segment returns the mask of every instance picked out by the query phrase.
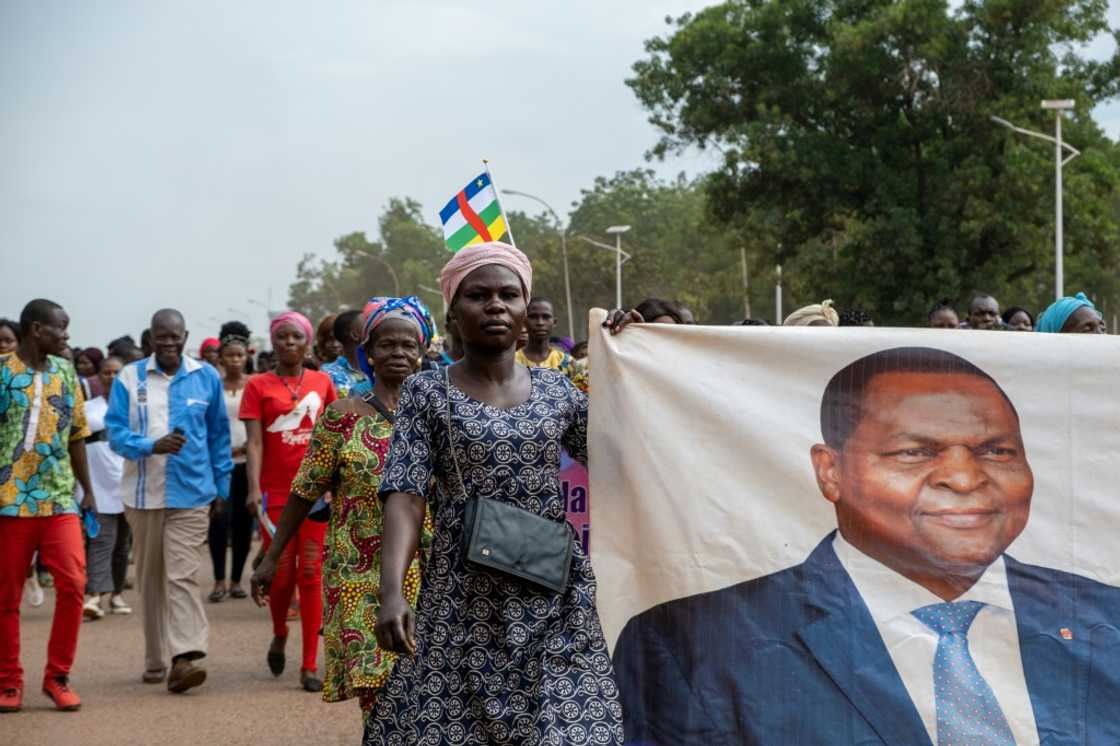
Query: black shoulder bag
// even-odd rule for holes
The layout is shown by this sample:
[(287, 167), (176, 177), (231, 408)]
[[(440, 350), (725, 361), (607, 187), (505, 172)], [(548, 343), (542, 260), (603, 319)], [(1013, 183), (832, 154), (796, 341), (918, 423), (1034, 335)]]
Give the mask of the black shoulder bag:
[(451, 455), (461, 492), (466, 497), (464, 516), (464, 549), (466, 560), (474, 564), (499, 571), (557, 593), (563, 593), (567, 586), (571, 562), (573, 533), (566, 520), (555, 521), (514, 505), (490, 498), (467, 495), (455, 451), (451, 412), (451, 387), (448, 368), (444, 367), (446, 390), (446, 418)]

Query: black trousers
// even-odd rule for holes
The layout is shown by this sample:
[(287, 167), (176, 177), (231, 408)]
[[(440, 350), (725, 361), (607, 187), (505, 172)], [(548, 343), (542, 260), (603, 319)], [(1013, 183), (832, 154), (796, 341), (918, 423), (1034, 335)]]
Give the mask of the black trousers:
[(113, 589), (114, 594), (121, 594), (125, 589), (128, 567), (129, 556), (132, 545), (132, 534), (124, 513), (121, 513), (117, 525), (116, 539), (111, 559), (111, 569)]
[(247, 474), (245, 464), (235, 464), (231, 477), (230, 495), (224, 510), (217, 512), (211, 517), (208, 535), (208, 543), (212, 561), (215, 580), (226, 580), (226, 546), (232, 543), (232, 560), (230, 580), (237, 585), (241, 582), (242, 574), (250, 549), (252, 530), (252, 518), (247, 511), (245, 503), (248, 492)]

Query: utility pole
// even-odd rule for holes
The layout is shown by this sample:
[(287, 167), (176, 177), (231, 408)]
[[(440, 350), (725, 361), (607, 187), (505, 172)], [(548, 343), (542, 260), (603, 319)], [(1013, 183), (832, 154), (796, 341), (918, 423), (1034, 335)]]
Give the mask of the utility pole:
[(782, 270), (781, 265), (777, 265), (777, 278), (775, 292), (775, 303), (776, 325), (781, 326), (783, 321), (782, 302)]
[(535, 201), (545, 207), (552, 217), (560, 234), (562, 261), (565, 289), (565, 302), (567, 313), (568, 333), (574, 340), (575, 336), (574, 315), (566, 240), (571, 224), (565, 227), (554, 209), (546, 202), (537, 196), (516, 190), (504, 189), (506, 194), (524, 197)]
[(624, 253), (621, 248), (621, 234), (630, 230), (632, 226), (626, 225), (615, 225), (607, 228), (606, 233), (615, 235), (616, 241), (615, 251), (616, 257), (616, 309), (622, 309), (622, 266)]
[(745, 319), (751, 318), (751, 314), (749, 294), (749, 277), (746, 253), (745, 247), (741, 247), (742, 284), (743, 288)]
[(1041, 108), (1055, 111), (1055, 136), (1051, 136), (1019, 127), (1000, 117), (994, 116), (990, 117), (993, 122), (1019, 133), (1054, 143), (1055, 147), (1055, 239), (1054, 254), (1055, 258), (1054, 287), (1055, 298), (1060, 299), (1064, 294), (1064, 258), (1063, 169), (1071, 160), (1080, 155), (1080, 151), (1062, 141), (1062, 125), (1063, 111), (1073, 109), (1076, 101), (1066, 99), (1062, 100), (1042, 100)]
[(1073, 100), (1047, 100), (1042, 102), (1042, 108), (1055, 110), (1055, 299), (1061, 299), (1064, 294), (1064, 249), (1063, 176), (1064, 156), (1062, 140), (1062, 113), (1064, 109), (1072, 108)]

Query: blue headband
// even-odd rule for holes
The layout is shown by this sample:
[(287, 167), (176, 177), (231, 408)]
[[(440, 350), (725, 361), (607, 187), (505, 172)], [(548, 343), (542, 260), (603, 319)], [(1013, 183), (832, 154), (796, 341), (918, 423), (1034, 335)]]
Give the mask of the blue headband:
[(1066, 296), (1052, 303), (1040, 316), (1035, 331), (1047, 333), (1060, 333), (1068, 320), (1080, 307), (1087, 307), (1095, 310), (1095, 306), (1082, 291), (1072, 297)]

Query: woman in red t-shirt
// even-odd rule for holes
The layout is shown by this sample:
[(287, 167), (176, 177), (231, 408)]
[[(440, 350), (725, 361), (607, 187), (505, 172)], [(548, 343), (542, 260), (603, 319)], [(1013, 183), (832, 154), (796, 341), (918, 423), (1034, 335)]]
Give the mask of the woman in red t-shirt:
[[(291, 485), (306, 451), (316, 419), (337, 396), (327, 373), (306, 369), (303, 365), (313, 334), (310, 322), (300, 313), (286, 312), (273, 319), (270, 330), (276, 364), (275, 369), (252, 377), (244, 389), (239, 416), (246, 423), (247, 443), (248, 511), (257, 516), (263, 503), (261, 533), (266, 550), (272, 538), (265, 524), (276, 525), (287, 501)], [(269, 599), (274, 635), (267, 654), (268, 667), (276, 677), (284, 671), (288, 610), (295, 587), (299, 587), (302, 645), (301, 684), (306, 691), (319, 692), (323, 686), (317, 675), (318, 631), (322, 622), (321, 569), (326, 523), (305, 521), (278, 561)]]

